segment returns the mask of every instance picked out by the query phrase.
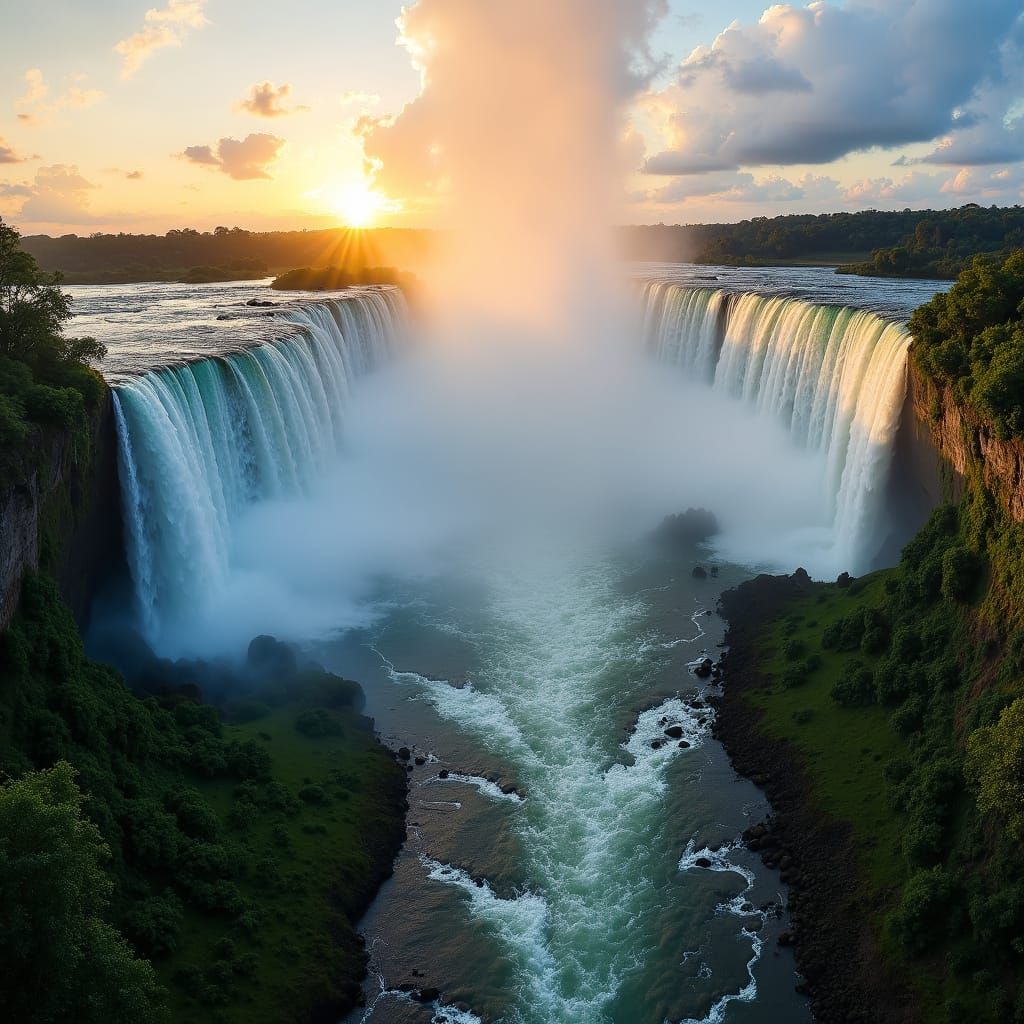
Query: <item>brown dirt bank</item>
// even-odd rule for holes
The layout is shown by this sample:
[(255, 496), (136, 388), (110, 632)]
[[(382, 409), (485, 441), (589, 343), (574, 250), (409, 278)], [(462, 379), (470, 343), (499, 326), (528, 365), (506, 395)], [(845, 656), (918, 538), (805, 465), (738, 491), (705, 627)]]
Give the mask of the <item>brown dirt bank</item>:
[(872, 911), (849, 827), (833, 818), (816, 801), (801, 753), (786, 741), (768, 736), (760, 723), (764, 713), (750, 702), (749, 695), (771, 683), (759, 666), (758, 641), (766, 624), (778, 618), (788, 602), (812, 592), (816, 586), (801, 569), (791, 576), (761, 576), (723, 594), (721, 601), (722, 614), (729, 622), (724, 688), (714, 729), (737, 771), (762, 788), (774, 809), (767, 836), (750, 843), (771, 864), (783, 867), (783, 879), (790, 887), (789, 907), (797, 964), (804, 977), (815, 1018), (825, 1024), (911, 1024), (920, 1020), (908, 987), (892, 973), (881, 954), (870, 919)]

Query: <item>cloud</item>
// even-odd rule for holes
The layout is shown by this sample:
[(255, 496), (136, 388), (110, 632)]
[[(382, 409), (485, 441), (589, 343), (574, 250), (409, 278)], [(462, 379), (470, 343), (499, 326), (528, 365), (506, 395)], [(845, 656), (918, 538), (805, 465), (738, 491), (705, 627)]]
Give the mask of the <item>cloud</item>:
[(283, 139), (264, 133), (253, 133), (240, 140), (227, 137), (220, 139), (215, 148), (208, 145), (192, 146), (186, 148), (181, 156), (190, 162), (201, 165), (216, 167), (236, 180), (269, 179), (268, 166), (276, 159), (285, 143)]
[(141, 180), (144, 176), (143, 172), (137, 169), (135, 170), (127, 171), (124, 176), (126, 180)]
[(50, 99), (51, 91), (40, 68), (33, 68), (25, 72), (23, 79), (26, 84), (26, 91), (17, 101), (17, 106), (27, 108), (18, 113), (18, 119), (27, 124), (37, 124), (64, 110), (82, 110), (93, 106), (103, 99), (104, 95), (100, 90), (89, 88), (85, 85), (87, 79), (85, 75), (72, 76), (72, 82), (64, 92)]
[(1005, 155), (1019, 145), (997, 114), (999, 99), (1021, 84), (1015, 39), (1020, 27), (1020, 0), (849, 0), (843, 5), (817, 0), (803, 9), (782, 3), (768, 8), (755, 25), (733, 23), (707, 47), (699, 47), (680, 65), (673, 83), (644, 97), (642, 107), (658, 127), (662, 147), (644, 165), (649, 174), (698, 174), (757, 166), (827, 163), (855, 151), (933, 141), (940, 138), (963, 139), (964, 146), (943, 155), (965, 163), (971, 150), (981, 160), (981, 148), (969, 133), (988, 132), (989, 158)]
[(695, 199), (713, 199), (717, 202), (750, 203), (766, 202), (783, 203), (804, 200), (824, 200), (837, 198), (840, 194), (840, 185), (834, 178), (806, 173), (795, 181), (773, 173), (757, 180), (748, 171), (712, 174), (679, 176), (668, 184), (636, 195), (634, 201), (663, 205), (683, 203)]
[(206, 0), (168, 0), (167, 6), (159, 9), (153, 8), (145, 13), (143, 29), (119, 41), (114, 47), (114, 51), (122, 57), (121, 78), (130, 79), (154, 51), (162, 48), (181, 45), (191, 29), (201, 28), (209, 23), (203, 12)]
[(381, 98), (378, 94), (356, 90), (349, 90), (342, 94), (339, 101), (343, 105), (357, 104), (366, 106), (380, 104)]
[(10, 146), (6, 142), (1, 136), (0, 139), (0, 164), (11, 164), (23, 162), (25, 158), (21, 156)]
[(287, 83), (277, 87), (268, 80), (250, 87), (249, 96), (238, 103), (236, 108), (261, 117), (272, 118), (309, 110), (307, 105), (287, 105), (286, 101), (291, 92), (291, 87)]
[(32, 223), (63, 224), (94, 224), (100, 219), (88, 209), (89, 192), (96, 187), (82, 175), (76, 165), (55, 164), (39, 168), (31, 185), (10, 185), (2, 195), (25, 198), (18, 215), (20, 221)]

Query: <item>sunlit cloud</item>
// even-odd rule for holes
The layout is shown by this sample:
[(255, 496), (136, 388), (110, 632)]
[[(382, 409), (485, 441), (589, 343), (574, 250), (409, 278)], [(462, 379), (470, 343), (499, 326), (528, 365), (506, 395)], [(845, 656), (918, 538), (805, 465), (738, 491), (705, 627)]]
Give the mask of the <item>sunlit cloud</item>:
[(342, 94), (339, 101), (343, 105), (351, 105), (372, 106), (380, 103), (381, 98), (378, 94), (374, 93), (356, 90), (349, 90)]
[(23, 79), (26, 84), (26, 91), (17, 101), (17, 106), (23, 108), (17, 115), (20, 121), (29, 125), (37, 124), (64, 110), (82, 110), (93, 106), (104, 98), (103, 92), (97, 89), (90, 88), (85, 84), (87, 80), (85, 75), (73, 76), (71, 85), (63, 92), (53, 97), (41, 69), (33, 68), (25, 72)]
[(23, 162), (25, 158), (21, 156), (0, 136), (0, 164), (14, 164)]
[(198, 165), (216, 168), (236, 180), (271, 179), (268, 168), (277, 158), (285, 143), (283, 139), (267, 133), (251, 133), (243, 141), (227, 137), (220, 139), (216, 146), (202, 145), (187, 147), (181, 155), (187, 161)]
[(289, 104), (287, 100), (291, 92), (291, 86), (287, 83), (277, 87), (271, 82), (266, 80), (251, 87), (248, 96), (236, 105), (236, 109), (259, 117), (272, 118), (310, 110), (309, 106), (298, 104)]
[(67, 225), (96, 223), (99, 219), (89, 208), (89, 194), (96, 186), (83, 176), (76, 165), (55, 164), (39, 168), (31, 185), (12, 186), (1, 195), (25, 199), (18, 212), (19, 219), (23, 222)]
[(114, 51), (122, 57), (121, 78), (130, 79), (157, 49), (181, 46), (190, 30), (200, 28), (209, 23), (203, 11), (207, 0), (169, 0), (166, 7), (147, 10), (144, 19), (144, 27), (139, 31), (119, 41), (114, 47)]

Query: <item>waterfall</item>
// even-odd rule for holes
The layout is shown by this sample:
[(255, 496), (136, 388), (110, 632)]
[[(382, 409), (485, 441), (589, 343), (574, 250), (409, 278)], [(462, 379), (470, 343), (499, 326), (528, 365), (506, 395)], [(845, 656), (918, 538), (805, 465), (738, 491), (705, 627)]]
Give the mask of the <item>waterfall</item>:
[(870, 568), (882, 542), (885, 497), (906, 389), (905, 366), (911, 338), (904, 326), (866, 310), (815, 304), (794, 297), (741, 294), (658, 281), (645, 283), (643, 295), (643, 341), (656, 357), (706, 381), (712, 388), (783, 422), (796, 443), (820, 453), (824, 466), (822, 485), (832, 523), (833, 564), (857, 572)]
[(381, 363), (389, 354), (405, 321), (405, 304), (399, 290), (375, 289), (313, 304), (282, 309), (275, 316), (286, 326), (279, 340), (226, 355), (150, 372), (118, 386), (114, 392), (127, 556), (142, 629), (152, 643), (158, 639), (162, 625), (202, 606), (224, 583), (231, 567), (232, 527), (243, 509), (263, 499), (302, 494), (313, 484), (341, 443), (348, 395), (354, 379)]

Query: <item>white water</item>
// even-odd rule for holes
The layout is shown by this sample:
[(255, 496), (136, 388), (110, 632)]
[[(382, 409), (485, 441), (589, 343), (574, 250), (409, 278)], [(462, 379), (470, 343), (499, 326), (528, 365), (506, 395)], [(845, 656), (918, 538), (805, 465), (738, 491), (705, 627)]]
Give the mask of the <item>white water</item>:
[(274, 315), (287, 325), (280, 341), (139, 376), (114, 389), (127, 554), (142, 630), (154, 645), (179, 622), (210, 606), (228, 583), (232, 565), (234, 528), (242, 511), (260, 500), (303, 494), (337, 455), (342, 441), (345, 413), (353, 380), (386, 359), (405, 320), (402, 294), (393, 290), (364, 290), (339, 299), (284, 309)]
[(858, 572), (870, 567), (884, 536), (885, 495), (906, 387), (905, 366), (911, 339), (904, 327), (869, 311), (811, 303), (797, 298), (731, 293), (664, 282), (649, 282), (644, 286), (643, 341), (657, 357), (706, 382), (714, 389), (784, 423), (796, 444), (821, 454), (823, 496), (831, 523), (830, 550), (823, 565)]

